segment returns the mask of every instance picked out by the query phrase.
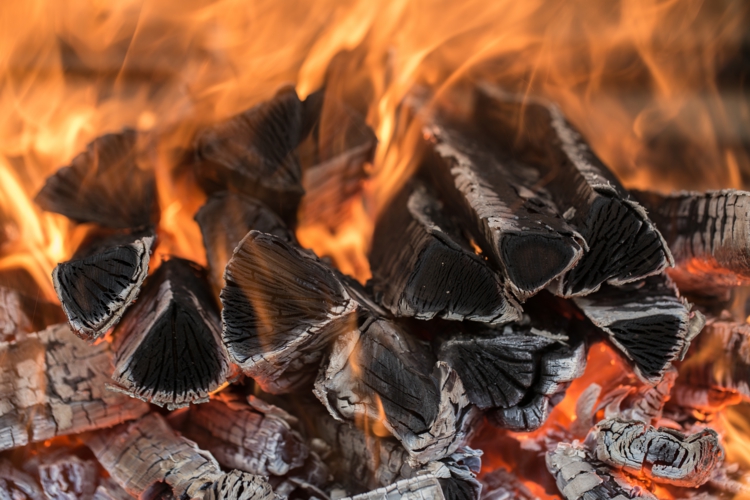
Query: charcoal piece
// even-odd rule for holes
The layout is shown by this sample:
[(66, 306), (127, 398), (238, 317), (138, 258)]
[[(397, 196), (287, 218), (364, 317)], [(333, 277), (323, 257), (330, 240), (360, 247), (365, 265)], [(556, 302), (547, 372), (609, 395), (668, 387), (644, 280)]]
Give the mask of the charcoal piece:
[(481, 480), (482, 486), (481, 500), (534, 500), (537, 498), (519, 478), (505, 468), (500, 467), (485, 475)]
[(634, 499), (657, 500), (657, 497), (650, 493), (643, 483), (637, 479), (625, 475), (592, 457), (580, 444), (558, 443), (556, 448), (546, 453), (546, 463), (548, 471), (554, 476), (558, 489), (566, 500), (630, 500)]
[(511, 294), (505, 291), (504, 279), (490, 268), (481, 256), (477, 256), (456, 223), (443, 213), (442, 205), (424, 184), (416, 182), (406, 186), (393, 200), (387, 210), (380, 216), (374, 233), (372, 249), (369, 256), (373, 277), (374, 292), (383, 306), (396, 316), (414, 317), (424, 320), (436, 318), (479, 321), (494, 324), (506, 323), (520, 318), (520, 307)]
[(208, 403), (192, 407), (187, 418), (188, 423), (182, 430), (182, 434), (194, 441), (202, 448), (210, 452), (222, 466), (264, 476), (283, 476), (293, 469), (303, 466), (309, 454), (309, 449), (299, 434), (291, 428), (291, 424), (295, 423), (295, 419), (281, 410), (252, 397), (249, 404), (235, 395), (223, 393), (217, 396)]
[[(673, 387), (678, 376), (678, 371), (672, 366), (665, 374), (662, 380), (657, 385), (643, 385), (632, 397), (628, 407), (618, 411), (618, 415), (623, 418), (628, 420), (639, 421), (649, 424), (660, 420), (666, 402), (670, 399)], [(605, 417), (609, 417), (609, 413), (605, 413)]]
[(471, 403), (483, 410), (492, 410), (488, 415), (489, 421), (513, 430), (532, 430), (544, 423), (551, 408), (550, 400), (561, 398), (570, 382), (582, 375), (586, 365), (586, 346), (582, 339), (577, 336), (569, 338), (560, 331), (544, 331), (528, 325), (510, 324), (498, 329), (478, 329), (472, 334), (462, 333), (442, 340), (437, 356), (458, 373)]
[(91, 460), (83, 460), (74, 455), (69, 455), (49, 461), (45, 460), (39, 467), (39, 477), (45, 494), (48, 498), (58, 500), (77, 500), (81, 498), (90, 498), (96, 492), (99, 475), (99, 471), (95, 462)]
[(301, 182), (302, 176), (300, 165), (294, 150), (303, 138), (303, 107), (293, 87), (282, 87), (274, 97), (220, 123), (211, 126), (199, 132), (195, 140), (195, 150), (197, 162), (197, 174), (203, 185), (210, 191), (232, 189), (246, 194), (263, 202), (273, 210), (290, 226), (294, 225), (298, 206), (304, 192)]
[(105, 342), (95, 345), (87, 344), (76, 337), (67, 324), (53, 326), (40, 332), (28, 334), (25, 338), (11, 343), (0, 342), (0, 356), (6, 369), (0, 371), (0, 443), (0, 451), (25, 445), (31, 442), (40, 442), (56, 437), (114, 425), (140, 416), (149, 410), (147, 404), (106, 390), (105, 385), (113, 366), (111, 345)]
[(557, 208), (548, 201), (546, 194), (524, 187), (512, 173), (520, 167), (493, 152), (491, 142), (486, 141), (471, 123), (454, 123), (437, 113), (424, 127), (424, 133), (433, 146), (422, 169), (423, 174), (436, 187), (449, 212), (463, 217), (466, 227), (473, 235), (484, 253), (506, 278), (514, 294), (520, 299), (530, 296), (573, 267), (583, 255), (584, 239), (558, 213)]
[(229, 360), (221, 339), (221, 329), (218, 310), (209, 290), (205, 272), (200, 266), (184, 259), (172, 258), (162, 264), (146, 283), (139, 300), (130, 310), (115, 330), (115, 368), (112, 378), (115, 384), (111, 388), (140, 399), (171, 409), (207, 401), (209, 393), (226, 381)]
[(150, 256), (154, 245), (155, 235), (153, 231), (138, 234), (112, 237), (101, 243), (92, 251), (85, 251), (74, 256), (72, 260), (58, 264), (53, 271), (52, 276), (54, 287), (70, 324), (76, 334), (84, 340), (92, 341), (101, 337), (120, 320), (125, 312), (137, 297), (143, 282), (148, 274)]
[(700, 192), (678, 192), (666, 196), (650, 192), (633, 192), (634, 196), (641, 202), (665, 239), (675, 259), (676, 268), (668, 270), (681, 291), (702, 294), (717, 294), (724, 288), (750, 284), (750, 193), (734, 190)]
[(329, 361), (322, 366), (313, 392), (335, 418), (352, 421), (359, 419), (381, 424), (400, 441), (416, 462), (423, 463), (440, 459), (450, 454), (469, 438), (472, 428), (478, 417), (478, 412), (470, 403), (458, 374), (444, 362), (435, 360), (428, 345), (406, 334), (399, 326), (384, 319), (367, 318), (360, 329), (345, 333), (336, 340)]
[(48, 325), (64, 322), (66, 317), (59, 305), (50, 303), (40, 297), (33, 298), (13, 289), (0, 285), (0, 342), (9, 342), (23, 339), (26, 334), (45, 329)]
[(217, 295), (225, 285), (223, 274), (227, 263), (232, 256), (234, 250), (249, 231), (254, 229), (264, 233), (272, 234), (287, 241), (292, 242), (296, 241), (294, 235), (277, 215), (261, 202), (245, 195), (223, 191), (212, 195), (196, 214), (195, 219), (200, 227), (206, 252), (211, 283)]
[(596, 293), (574, 299), (576, 304), (595, 325), (604, 331), (609, 339), (632, 364), (637, 375), (648, 383), (658, 383), (673, 361), (683, 358), (693, 338), (700, 332), (704, 322), (703, 316), (697, 310), (691, 313), (689, 304), (683, 299), (670, 279), (665, 275), (656, 275), (638, 282), (620, 286), (605, 286)]
[(221, 293), (224, 342), (233, 361), (238, 364), (245, 374), (253, 378), (265, 391), (273, 393), (287, 392), (314, 379), (317, 366), (329, 343), (341, 333), (356, 328), (356, 304), (336, 274), (312, 254), (278, 237), (252, 230), (241, 242), (226, 267), (225, 278), (227, 284)]
[(483, 85), (476, 92), (474, 118), (485, 133), (489, 135), (495, 147), (526, 166), (516, 172), (525, 176), (528, 185), (543, 186), (568, 222), (586, 241), (588, 248), (576, 266), (565, 273), (555, 287), (556, 293), (566, 297), (584, 295), (596, 291), (604, 282), (614, 285), (629, 283), (661, 272), (674, 263), (671, 254), (664, 240), (641, 206), (631, 198), (615, 177), (593, 152), (580, 135), (566, 120), (559, 108), (554, 105), (526, 96), (509, 95), (492, 86)]
[(656, 482), (671, 484), (684, 487), (696, 487), (708, 481), (715, 466), (723, 462), (724, 452), (720, 445), (717, 433), (712, 429), (705, 429), (688, 436), (668, 428), (655, 428), (642, 422), (628, 421), (617, 419), (606, 419), (596, 425), (591, 435), (596, 456), (601, 461), (636, 475), (643, 475)]
[(282, 497), (274, 493), (272, 488), (263, 477), (234, 470), (220, 478), (209, 488), (204, 496), (205, 500), (282, 500)]
[(46, 500), (45, 494), (33, 477), (17, 469), (6, 459), (0, 459), (0, 497), (4, 500)]
[(158, 209), (153, 161), (154, 149), (153, 139), (130, 129), (126, 129), (119, 133), (108, 134), (99, 137), (87, 145), (86, 151), (75, 157), (69, 166), (63, 167), (50, 177), (35, 198), (35, 202), (45, 210), (62, 214), (77, 222), (93, 222), (109, 228), (123, 229), (154, 225), (158, 219)]
[(465, 500), (461, 497), (448, 497), (444, 495), (442, 486), (439, 478), (432, 474), (426, 474), (407, 479), (403, 479), (392, 484), (367, 492), (344, 498), (343, 500), (404, 500), (419, 499), (446, 500), (456, 498), (456, 500)]

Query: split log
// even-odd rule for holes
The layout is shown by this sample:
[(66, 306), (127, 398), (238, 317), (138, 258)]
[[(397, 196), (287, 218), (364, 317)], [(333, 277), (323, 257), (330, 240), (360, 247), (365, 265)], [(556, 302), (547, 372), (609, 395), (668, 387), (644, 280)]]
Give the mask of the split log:
[(493, 424), (516, 431), (529, 431), (540, 427), (546, 420), (552, 407), (562, 398), (569, 384), (582, 375), (586, 365), (587, 350), (582, 338), (578, 336), (568, 337), (561, 331), (544, 331), (528, 325), (510, 324), (496, 330), (485, 328), (470, 334), (462, 333), (442, 340), (437, 357), (457, 372), (470, 402), (482, 410), (489, 410), (488, 418)]
[(575, 298), (575, 303), (594, 324), (605, 332), (608, 338), (631, 363), (636, 374), (647, 383), (658, 383), (673, 361), (683, 359), (690, 343), (701, 330), (705, 320), (698, 311), (690, 312), (690, 305), (680, 295), (672, 281), (665, 275), (656, 275), (636, 283), (619, 286), (605, 286), (599, 291), (588, 296)]
[(373, 425), (381, 425), (400, 441), (416, 462), (423, 463), (440, 459), (452, 453), (468, 439), (479, 414), (471, 404), (458, 374), (447, 363), (435, 360), (429, 345), (410, 336), (395, 324), (382, 319), (368, 318), (359, 329), (341, 335), (334, 344), (330, 358), (322, 367), (313, 392), (336, 420), (366, 421)]
[(499, 324), (520, 319), (520, 307), (511, 294), (506, 292), (503, 278), (489, 267), (481, 256), (476, 254), (456, 223), (443, 213), (442, 205), (433, 192), (419, 181), (406, 186), (392, 201), (389, 207), (380, 216), (374, 232), (372, 249), (369, 256), (373, 277), (373, 287), (376, 299), (394, 315), (427, 320), (437, 317), (452, 320), (468, 320)]
[(203, 186), (212, 191), (231, 189), (244, 193), (263, 202), (273, 210), (290, 226), (294, 225), (297, 209), (303, 194), (301, 168), (294, 150), (303, 138), (303, 106), (292, 86), (280, 88), (274, 97), (220, 123), (211, 126), (199, 132), (195, 140), (195, 151), (197, 163), (197, 174)]
[(750, 284), (750, 193), (736, 190), (721, 190), (702, 193), (680, 192), (665, 196), (650, 192), (634, 192), (633, 194), (647, 209), (651, 218), (664, 236), (675, 259), (676, 267), (668, 271), (682, 291), (703, 294), (717, 293), (727, 288)]
[(233, 361), (238, 364), (245, 374), (253, 378), (265, 391), (273, 393), (287, 392), (314, 379), (318, 364), (328, 345), (339, 334), (356, 328), (356, 303), (335, 273), (312, 254), (278, 237), (252, 230), (241, 242), (226, 267), (225, 278), (227, 284), (221, 293), (224, 342)]
[(519, 170), (530, 185), (543, 186), (568, 222), (586, 241), (588, 248), (576, 266), (564, 274), (554, 288), (557, 294), (567, 297), (585, 295), (597, 290), (601, 284), (622, 285), (662, 272), (674, 263), (671, 254), (663, 238), (642, 207), (632, 199), (615, 177), (585, 142), (556, 106), (527, 96), (509, 95), (492, 86), (484, 85), (477, 90), (473, 117), (498, 148), (527, 167)]
[(91, 346), (77, 338), (67, 325), (56, 325), (40, 332), (27, 335), (24, 339), (11, 343), (0, 343), (0, 355), (5, 369), (0, 372), (0, 450), (13, 448), (63, 435), (75, 434), (89, 430), (111, 426), (143, 415), (149, 409), (145, 403), (105, 390), (107, 376), (112, 370), (112, 355), (109, 342)]
[(272, 234), (287, 241), (292, 242), (296, 241), (294, 235), (277, 215), (261, 202), (245, 195), (224, 191), (212, 195), (196, 214), (195, 219), (200, 227), (210, 272), (209, 277), (217, 295), (225, 285), (223, 274), (227, 263), (232, 256), (234, 250), (249, 231), (254, 229), (264, 233)]
[(115, 368), (112, 379), (116, 385), (110, 388), (152, 403), (172, 409), (206, 401), (210, 392), (215, 390), (226, 380), (229, 364), (228, 357), (221, 340), (221, 329), (218, 311), (210, 292), (205, 272), (200, 266), (184, 259), (172, 258), (162, 264), (145, 285), (140, 300), (133, 306), (115, 331)]
[(99, 470), (97, 464), (91, 460), (83, 460), (74, 455), (68, 455), (51, 460), (44, 458), (38, 469), (41, 484), (47, 498), (58, 500), (74, 500), (91, 498), (96, 491), (99, 477)]
[(0, 497), (4, 500), (46, 500), (45, 495), (34, 478), (28, 474), (17, 469), (6, 459), (0, 459)]
[(607, 419), (597, 424), (592, 433), (596, 456), (599, 460), (636, 475), (642, 474), (656, 482), (686, 487), (696, 487), (708, 481), (715, 466), (723, 461), (724, 453), (720, 445), (717, 433), (711, 429), (705, 429), (689, 436), (667, 428), (656, 429), (642, 422), (628, 421), (617, 419)]
[(274, 493), (273, 490), (263, 477), (251, 475), (234, 470), (224, 475), (211, 486), (205, 495), (205, 500), (282, 500), (282, 498)]
[(573, 267), (582, 256), (585, 243), (580, 234), (565, 222), (544, 192), (531, 190), (520, 183), (513, 172), (522, 167), (514, 163), (507, 161), (493, 150), (492, 142), (484, 141), (472, 123), (456, 124), (437, 114), (424, 126), (424, 134), (432, 144), (432, 149), (422, 169), (424, 176), (430, 179), (451, 213), (462, 216), (481, 249), (501, 271), (507, 279), (514, 294), (520, 299), (530, 296)]
[(657, 500), (640, 481), (634, 478), (624, 476), (623, 474), (590, 456), (583, 446), (576, 444), (558, 443), (556, 448), (546, 454), (546, 463), (548, 471), (554, 476), (558, 488), (563, 497), (568, 500), (627, 500), (634, 499)]
[(0, 342), (10, 342), (23, 339), (26, 334), (42, 330), (52, 324), (60, 323), (65, 321), (65, 316), (60, 306), (47, 302), (41, 297), (33, 298), (13, 289), (0, 285)]
[(50, 177), (35, 199), (36, 203), (45, 210), (62, 214), (77, 222), (91, 222), (115, 229), (124, 229), (154, 225), (158, 219), (158, 207), (153, 162), (154, 148), (153, 138), (126, 128), (121, 133), (109, 134), (99, 137), (87, 145), (86, 151), (75, 157), (69, 166), (64, 167)]
[(148, 274), (150, 256), (154, 246), (155, 233), (151, 230), (138, 234), (113, 236), (91, 247), (79, 249), (72, 260), (58, 264), (53, 271), (52, 276), (54, 287), (70, 324), (76, 334), (84, 340), (93, 341), (103, 336), (111, 328), (118, 323), (127, 309), (137, 297), (143, 282)]
[(523, 482), (509, 471), (501, 467), (485, 475), (481, 481), (482, 485), (482, 491), (481, 500), (536, 500), (537, 498), (526, 486)]

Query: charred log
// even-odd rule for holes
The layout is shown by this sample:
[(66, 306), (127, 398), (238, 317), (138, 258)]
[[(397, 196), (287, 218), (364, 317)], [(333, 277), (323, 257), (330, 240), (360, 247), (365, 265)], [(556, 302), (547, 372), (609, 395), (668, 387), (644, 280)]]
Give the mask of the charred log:
[(492, 270), (481, 257), (476, 254), (456, 223), (443, 213), (442, 206), (433, 193), (423, 184), (417, 182), (406, 186), (394, 199), (389, 207), (379, 218), (373, 238), (373, 245), (369, 256), (373, 275), (374, 292), (380, 303), (395, 315), (427, 320), (437, 317), (452, 320), (468, 320), (499, 324), (520, 319), (520, 307), (512, 296), (506, 292), (503, 278)]
[(197, 175), (209, 191), (232, 189), (237, 190), (261, 201), (273, 210), (290, 226), (294, 225), (298, 206), (303, 194), (301, 170), (295, 149), (303, 138), (303, 107), (293, 87), (284, 87), (278, 91), (274, 97), (220, 123), (210, 126), (199, 133), (195, 140), (195, 150), (197, 162)]
[(45, 185), (35, 198), (36, 203), (45, 210), (62, 214), (77, 222), (93, 222), (106, 227), (122, 229), (153, 225), (158, 219), (158, 210), (155, 179), (152, 163), (153, 139), (126, 128), (122, 133), (104, 135), (88, 144), (86, 151), (75, 157), (70, 165), (62, 168), (47, 180)]
[(245, 473), (234, 470), (224, 475), (211, 486), (205, 495), (205, 500), (281, 500), (281, 497), (274, 493), (273, 490), (263, 477)]
[(134, 397), (173, 409), (208, 400), (208, 394), (225, 382), (229, 363), (221, 338), (221, 327), (216, 304), (209, 292), (205, 271), (197, 265), (187, 260), (172, 258), (162, 264), (145, 285), (140, 299), (128, 313), (115, 332), (116, 367), (111, 379), (117, 384), (112, 388)]
[(655, 383), (660, 380), (673, 361), (683, 358), (692, 340), (700, 331), (704, 323), (704, 317), (697, 311), (691, 313), (690, 306), (685, 299), (681, 298), (677, 289), (666, 275), (648, 277), (643, 281), (620, 286), (605, 286), (599, 291), (588, 296), (575, 298), (575, 302), (592, 322), (606, 333), (609, 339), (632, 364), (637, 375), (647, 382)]
[(226, 286), (221, 292), (223, 328), (223, 338), (232, 359), (267, 392), (276, 393), (287, 392), (312, 380), (320, 360), (328, 344), (339, 334), (356, 328), (355, 303), (335, 273), (312, 254), (280, 238), (252, 230), (242, 241), (227, 265), (225, 274)]
[(126, 310), (137, 297), (143, 282), (148, 274), (150, 256), (154, 245), (155, 235), (153, 231), (138, 234), (112, 237), (93, 248), (80, 249), (72, 260), (58, 264), (52, 274), (53, 284), (69, 322), (76, 334), (83, 339), (90, 341), (98, 339), (119, 322)]
[(46, 500), (45, 495), (34, 478), (28, 474), (17, 469), (8, 461), (4, 459), (0, 459), (0, 497), (4, 500)]
[(719, 443), (719, 437), (713, 429), (707, 429), (688, 436), (671, 429), (661, 428), (657, 429), (641, 422), (608, 419), (598, 423), (593, 432), (595, 443), (595, 454), (599, 460), (636, 475), (642, 474), (656, 482), (672, 484), (685, 487), (696, 487), (708, 481), (715, 466), (723, 461), (724, 453)]
[(498, 148), (527, 167), (517, 171), (526, 176), (527, 185), (544, 187), (567, 221), (585, 240), (588, 247), (579, 263), (563, 275), (555, 287), (556, 293), (567, 297), (585, 295), (597, 290), (601, 284), (622, 285), (662, 272), (673, 263), (672, 256), (662, 237), (641, 206), (631, 199), (620, 183), (568, 122), (556, 106), (522, 96), (509, 95), (494, 87), (486, 85), (477, 90), (474, 117)]
[(449, 499), (444, 494), (439, 478), (432, 474), (426, 474), (407, 479), (403, 479), (390, 485), (383, 487), (364, 493), (345, 498), (342, 500), (396, 500), (423, 499), (445, 500)]
[(24, 339), (11, 343), (0, 343), (0, 356), (6, 369), (0, 371), (0, 425), (0, 450), (13, 448), (63, 435), (74, 434), (94, 429), (111, 426), (143, 415), (149, 408), (144, 403), (106, 390), (105, 385), (112, 368), (112, 354), (108, 343), (90, 345), (77, 338), (67, 325), (56, 325), (43, 331), (27, 335)]
[(23, 339), (26, 334), (45, 329), (48, 325), (64, 322), (65, 316), (62, 310), (58, 305), (47, 302), (41, 297), (33, 298), (10, 288), (0, 285), (0, 342), (10, 342)]
[(59, 500), (74, 500), (90, 498), (95, 494), (98, 485), (99, 471), (96, 463), (91, 460), (83, 460), (74, 455), (70, 455), (50, 460), (44, 460), (39, 467), (39, 476), (42, 487), (47, 498)]

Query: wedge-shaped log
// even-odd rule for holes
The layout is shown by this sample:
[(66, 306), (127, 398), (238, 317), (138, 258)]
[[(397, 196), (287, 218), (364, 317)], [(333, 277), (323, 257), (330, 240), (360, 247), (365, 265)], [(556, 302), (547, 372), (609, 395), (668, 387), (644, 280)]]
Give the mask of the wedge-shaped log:
[(657, 500), (656, 496), (650, 493), (643, 483), (634, 478), (626, 477), (620, 472), (597, 460), (588, 453), (583, 446), (576, 444), (558, 443), (556, 448), (546, 454), (546, 463), (548, 471), (554, 476), (559, 491), (566, 500), (630, 500), (634, 499)]
[(4, 370), (0, 370), (0, 440), (0, 450), (13, 448), (63, 435), (74, 434), (93, 429), (110, 426), (141, 416), (148, 410), (148, 406), (140, 401), (106, 390), (105, 385), (113, 368), (110, 344), (89, 345), (76, 337), (67, 324), (53, 326), (40, 332), (29, 334), (23, 339), (10, 343), (0, 343), (0, 357), (3, 361)]
[(479, 321), (494, 324), (506, 323), (520, 318), (520, 307), (511, 294), (507, 292), (503, 277), (491, 269), (482, 257), (476, 254), (456, 223), (443, 213), (442, 205), (428, 188), (419, 181), (408, 185), (394, 198), (389, 207), (379, 218), (374, 234), (372, 249), (369, 256), (373, 277), (374, 292), (380, 303), (396, 316), (414, 317), (425, 320), (436, 318)]
[(21, 499), (36, 500), (44, 500), (47, 498), (35, 479), (30, 475), (14, 467), (8, 460), (4, 458), (0, 460), (0, 498), (11, 500)]
[(211, 126), (199, 132), (195, 140), (195, 149), (197, 161), (197, 174), (207, 188), (214, 191), (231, 188), (256, 198), (271, 208), (290, 226), (294, 224), (299, 203), (304, 192), (301, 182), (302, 176), (300, 165), (294, 150), (303, 138), (303, 106), (292, 86), (281, 88), (274, 97), (220, 123)]
[(708, 481), (715, 466), (723, 462), (724, 452), (720, 445), (717, 433), (712, 429), (705, 429), (689, 436), (667, 428), (656, 429), (642, 422), (628, 421), (617, 419), (607, 419), (597, 424), (592, 433), (595, 444), (595, 454), (599, 460), (636, 475), (644, 475), (656, 482), (686, 487), (696, 487)]
[(478, 412), (471, 404), (458, 374), (444, 362), (435, 360), (429, 345), (413, 338), (395, 324), (386, 320), (371, 317), (365, 320), (361, 328), (344, 334), (337, 339), (328, 362), (322, 366), (314, 391), (319, 400), (325, 405), (334, 418), (352, 421), (359, 419), (383, 426), (400, 441), (416, 462), (423, 463), (440, 459), (450, 454), (465, 442), (478, 418)]
[(563, 275), (555, 288), (556, 293), (565, 296), (585, 295), (598, 289), (602, 282), (617, 285), (632, 282), (663, 271), (673, 263), (672, 256), (662, 237), (641, 206), (631, 198), (615, 177), (584, 141), (578, 132), (568, 123), (560, 110), (554, 105), (525, 96), (509, 95), (492, 86), (482, 85), (476, 93), (474, 118), (499, 148), (512, 157), (530, 167), (522, 170), (530, 184), (543, 186), (566, 219), (583, 237), (589, 247), (576, 266)]
[(569, 384), (582, 375), (586, 365), (587, 350), (584, 341), (577, 336), (569, 338), (560, 331), (543, 331), (529, 325), (510, 324), (500, 329), (477, 329), (476, 333), (455, 335), (442, 341), (437, 356), (457, 372), (472, 404), (483, 410), (489, 410), (488, 418), (493, 424), (516, 431), (529, 431), (540, 427), (546, 420), (551, 409), (563, 396)]
[(70, 325), (79, 337), (89, 341), (98, 339), (119, 322), (125, 312), (137, 297), (141, 287), (148, 274), (150, 256), (154, 246), (155, 236), (153, 230), (138, 234), (114, 236), (88, 248), (79, 249), (72, 260), (58, 264), (53, 271), (52, 276), (54, 286)]
[(273, 393), (287, 392), (313, 380), (320, 360), (331, 341), (342, 332), (356, 330), (356, 303), (335, 273), (312, 254), (278, 237), (252, 230), (238, 246), (225, 271), (226, 286), (221, 293), (224, 342), (233, 361), (238, 364), (245, 374), (254, 378), (265, 391)]
[(195, 219), (200, 226), (207, 258), (210, 279), (217, 295), (225, 285), (224, 270), (236, 247), (251, 229), (270, 234), (290, 242), (296, 241), (294, 235), (279, 217), (263, 203), (246, 195), (223, 191), (212, 195), (196, 214)]
[(24, 338), (26, 334), (42, 330), (50, 325), (64, 322), (66, 318), (60, 306), (46, 301), (40, 297), (33, 298), (22, 293), (17, 290), (0, 285), (0, 342), (8, 342)]
[(463, 217), (482, 250), (502, 272), (517, 297), (523, 299), (535, 293), (576, 264), (583, 254), (584, 240), (560, 215), (544, 193), (527, 189), (513, 174), (519, 167), (495, 152), (491, 142), (485, 141), (472, 124), (454, 123), (437, 113), (424, 127), (424, 132), (432, 144), (432, 151), (422, 170), (436, 188), (450, 212)]
[(705, 294), (740, 285), (750, 284), (750, 193), (735, 190), (699, 192), (679, 192), (666, 196), (651, 192), (633, 192), (634, 196), (641, 202), (665, 239), (675, 259), (676, 268), (668, 271), (681, 290)]
[(98, 486), (100, 472), (95, 460), (84, 460), (70, 453), (64, 456), (54, 457), (53, 459), (43, 458), (38, 470), (40, 482), (47, 498), (63, 500), (77, 500), (81, 498), (91, 498)]
[(107, 134), (96, 139), (87, 145), (86, 151), (75, 157), (70, 164), (48, 178), (45, 185), (35, 198), (36, 203), (45, 210), (62, 214), (77, 222), (93, 222), (110, 228), (123, 229), (152, 225), (158, 220), (158, 209), (155, 179), (153, 168), (154, 145), (153, 138), (126, 128), (122, 133)]
[(229, 363), (228, 357), (221, 340), (221, 328), (217, 306), (210, 293), (205, 271), (193, 262), (173, 257), (162, 264), (146, 283), (139, 301), (130, 310), (115, 331), (115, 368), (112, 378), (115, 384), (111, 388), (140, 399), (171, 409), (207, 401), (209, 393), (226, 381)]
[(665, 274), (650, 277), (638, 282), (620, 286), (607, 286), (590, 295), (574, 299), (576, 304), (592, 322), (606, 333), (609, 339), (632, 364), (637, 375), (646, 382), (655, 383), (660, 380), (673, 361), (683, 358), (692, 340), (700, 331), (705, 321), (704, 317), (697, 311), (691, 312), (691, 306), (680, 295), (674, 284)]

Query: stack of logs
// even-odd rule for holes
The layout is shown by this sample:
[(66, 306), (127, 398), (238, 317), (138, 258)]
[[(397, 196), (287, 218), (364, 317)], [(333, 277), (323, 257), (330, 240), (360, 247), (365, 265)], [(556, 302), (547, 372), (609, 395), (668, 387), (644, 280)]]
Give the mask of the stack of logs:
[[(299, 244), (295, 235), (298, 214), (333, 230), (346, 215), (346, 201), (360, 193), (377, 141), (358, 112), (322, 90), (301, 101), (292, 87), (282, 88), (272, 99), (197, 132), (191, 152), (179, 156), (208, 199), (195, 216), (203, 236), (208, 267), (174, 256), (155, 267), (151, 257), (160, 237), (153, 151), (159, 135), (130, 130), (102, 136), (48, 180), (35, 199), (41, 207), (94, 227), (70, 260), (59, 264), (51, 276), (68, 324), (52, 304), (35, 303), (18, 290), (0, 287), (0, 451), (0, 498), (72, 498), (339, 499), (473, 499), (536, 498), (525, 481), (501, 467), (479, 478), (482, 451), (467, 446), (484, 424), (515, 432), (538, 431), (531, 440), (561, 495), (568, 499), (655, 498), (656, 488), (669, 488), (678, 499), (698, 485), (710, 499), (742, 486), (730, 477), (718, 434), (694, 418), (750, 398), (750, 328), (719, 316), (706, 320), (678, 291), (718, 296), (750, 279), (750, 193), (734, 191), (661, 195), (627, 192), (552, 103), (507, 94), (484, 83), (452, 101), (472, 105), (419, 107), (425, 96), (414, 94), (403, 107), (423, 130), (422, 164), (378, 218), (369, 257), (373, 278), (363, 286)], [(577, 401), (578, 418), (569, 429), (544, 424), (572, 382), (583, 374), (590, 346), (608, 342), (631, 368), (615, 386), (592, 384)]]

